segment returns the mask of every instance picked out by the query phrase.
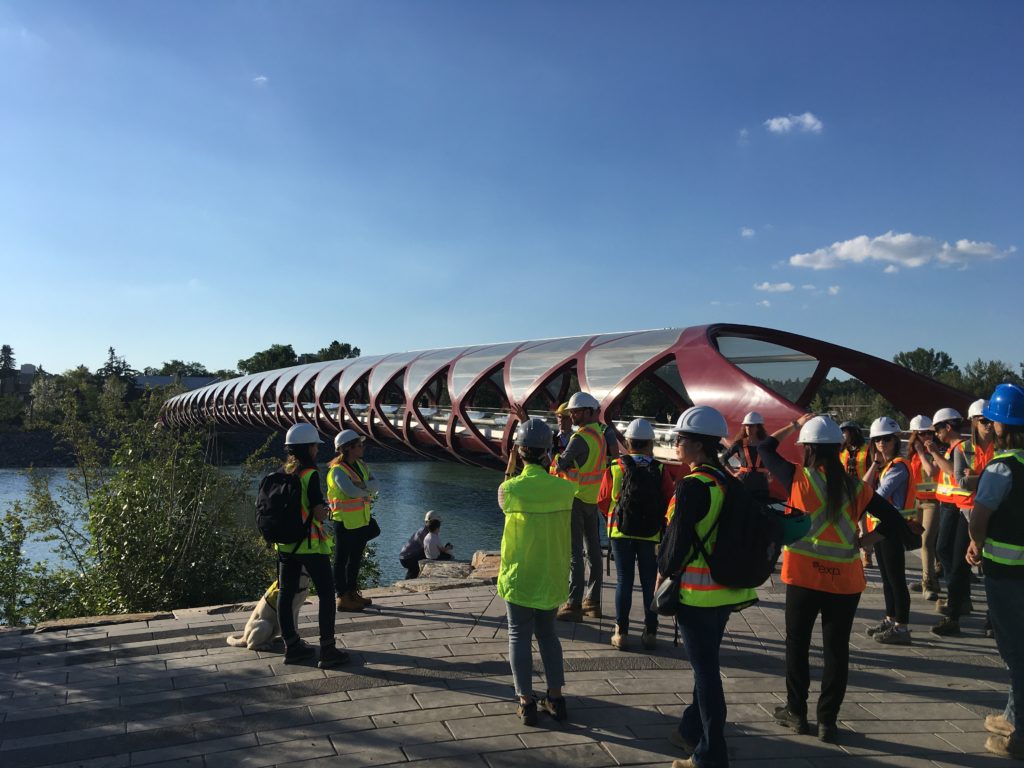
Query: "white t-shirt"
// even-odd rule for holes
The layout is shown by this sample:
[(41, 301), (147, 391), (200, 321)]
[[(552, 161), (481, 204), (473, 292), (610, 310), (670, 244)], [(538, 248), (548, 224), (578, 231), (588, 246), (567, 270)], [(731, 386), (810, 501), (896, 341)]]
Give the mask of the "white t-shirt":
[(447, 551), (442, 544), (439, 533), (435, 532), (431, 532), (426, 535), (423, 542), (424, 550), (426, 559), (434, 560), (438, 559), (441, 553)]

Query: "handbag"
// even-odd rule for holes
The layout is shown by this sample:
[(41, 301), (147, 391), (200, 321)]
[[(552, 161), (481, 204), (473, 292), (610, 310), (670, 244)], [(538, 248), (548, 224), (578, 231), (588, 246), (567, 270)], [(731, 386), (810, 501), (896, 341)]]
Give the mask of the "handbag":
[(661, 583), (655, 592), (649, 609), (661, 616), (674, 616), (678, 613), (679, 599), (679, 589), (682, 572), (681, 570), (663, 579)]
[(365, 532), (365, 541), (368, 542), (378, 537), (381, 533), (381, 529), (375, 517), (371, 516), (367, 525), (364, 526)]

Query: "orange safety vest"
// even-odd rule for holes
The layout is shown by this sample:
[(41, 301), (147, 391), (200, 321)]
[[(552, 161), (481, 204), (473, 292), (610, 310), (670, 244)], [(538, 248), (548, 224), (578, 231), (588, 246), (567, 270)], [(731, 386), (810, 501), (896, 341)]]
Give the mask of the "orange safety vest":
[(550, 473), (571, 481), (577, 484), (577, 497), (583, 503), (596, 504), (601, 482), (607, 466), (607, 445), (602, 431), (595, 428), (600, 426), (595, 423), (582, 426), (574, 433), (573, 438), (578, 437), (584, 441), (588, 448), (587, 460), (583, 467), (573, 466), (563, 472), (557, 472), (557, 456), (550, 468)]
[(853, 594), (864, 592), (866, 582), (858, 548), (857, 524), (874, 493), (870, 487), (858, 480), (854, 498), (844, 504), (835, 522), (830, 522), (826, 515), (826, 486), (824, 474), (818, 469), (798, 468), (791, 485), (788, 505), (804, 511), (811, 516), (810, 530), (805, 537), (784, 548), (782, 578), (786, 584), (837, 594)]
[[(955, 477), (945, 472), (940, 470), (936, 491), (936, 498), (939, 502), (961, 506), (970, 498), (973, 504), (973, 496), (967, 490), (960, 488)], [(966, 463), (971, 464), (973, 460), (967, 458), (964, 446), (965, 441), (958, 439), (951, 444), (943, 454), (944, 458), (951, 463), (954, 463), (954, 454), (957, 450), (964, 454)]]
[[(985, 448), (980, 448), (970, 440), (965, 440), (963, 449), (969, 464), (969, 475), (980, 475), (994, 454), (994, 440)], [(967, 497), (956, 502), (957, 506), (962, 509), (972, 509), (974, 505), (975, 494), (970, 492)]]
[(862, 479), (868, 468), (868, 450), (866, 446), (863, 446), (852, 453), (848, 449), (843, 449), (840, 453), (840, 460), (848, 474), (855, 476), (858, 480)]
[[(914, 491), (914, 501), (934, 501), (935, 497), (936, 482), (930, 478), (925, 477), (923, 463), (919, 454), (915, 451), (910, 460), (911, 481)], [(908, 502), (907, 506), (911, 506)]]

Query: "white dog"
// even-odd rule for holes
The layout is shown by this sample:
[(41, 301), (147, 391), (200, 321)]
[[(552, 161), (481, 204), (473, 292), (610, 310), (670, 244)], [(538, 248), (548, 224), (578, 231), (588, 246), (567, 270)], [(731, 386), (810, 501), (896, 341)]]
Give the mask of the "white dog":
[[(229, 636), (225, 639), (228, 645), (236, 647), (245, 647), (251, 650), (266, 650), (273, 639), (281, 636), (281, 628), (278, 610), (279, 587), (276, 580), (257, 603), (245, 626), (241, 636)], [(298, 626), (298, 614), (309, 592), (309, 578), (304, 569), (299, 580), (299, 589), (294, 598), (292, 609), (295, 626)]]

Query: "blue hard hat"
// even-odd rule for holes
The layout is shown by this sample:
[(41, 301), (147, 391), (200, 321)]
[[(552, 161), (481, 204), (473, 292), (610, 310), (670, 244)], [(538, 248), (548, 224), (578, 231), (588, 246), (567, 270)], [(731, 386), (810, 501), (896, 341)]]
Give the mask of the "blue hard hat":
[(1024, 425), (1024, 388), (1016, 384), (1004, 383), (997, 386), (982, 412), (984, 417), (1003, 424), (1017, 426)]

